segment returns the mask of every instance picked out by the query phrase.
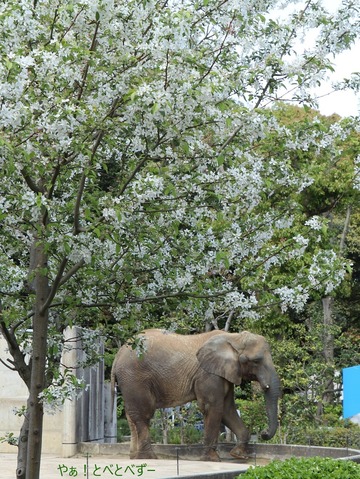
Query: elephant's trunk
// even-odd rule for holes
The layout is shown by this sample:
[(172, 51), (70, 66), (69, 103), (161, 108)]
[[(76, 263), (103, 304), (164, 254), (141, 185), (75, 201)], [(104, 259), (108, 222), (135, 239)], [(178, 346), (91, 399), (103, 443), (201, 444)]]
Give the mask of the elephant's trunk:
[(268, 429), (261, 432), (261, 438), (265, 440), (269, 440), (275, 435), (278, 425), (278, 402), (280, 395), (281, 390), (280, 385), (280, 381), (278, 375), (274, 373), (270, 382), (267, 386), (267, 388), (264, 392), (266, 408), (266, 412), (268, 419)]

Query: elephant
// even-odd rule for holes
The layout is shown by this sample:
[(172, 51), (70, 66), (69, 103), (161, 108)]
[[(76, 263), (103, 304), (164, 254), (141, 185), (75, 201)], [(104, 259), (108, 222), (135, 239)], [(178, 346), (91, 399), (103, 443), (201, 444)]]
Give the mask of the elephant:
[(182, 335), (158, 329), (148, 329), (139, 334), (140, 352), (127, 343), (120, 348), (113, 362), (111, 374), (112, 390), (118, 385), (124, 400), (125, 412), (131, 432), (130, 459), (155, 459), (156, 455), (152, 448), (149, 431), (149, 425), (156, 409), (179, 406), (196, 399), (204, 418), (204, 443), (202, 460), (219, 461), (217, 445), (221, 422), (237, 436), (236, 444), (230, 453), (234, 457), (245, 458), (250, 435), (236, 408), (234, 398), (234, 385), (240, 385), (243, 379), (258, 381), (264, 393), (268, 425), (260, 436), (267, 441), (275, 435), (278, 423), (277, 417), (278, 401), (281, 393), (280, 380), (273, 363), (268, 343), (263, 336), (244, 331), (239, 333), (231, 333), (218, 330), (192, 335)]

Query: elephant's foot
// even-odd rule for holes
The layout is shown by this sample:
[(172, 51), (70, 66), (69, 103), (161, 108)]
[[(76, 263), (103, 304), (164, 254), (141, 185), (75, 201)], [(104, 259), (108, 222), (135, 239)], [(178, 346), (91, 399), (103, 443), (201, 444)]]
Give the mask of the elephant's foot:
[(158, 459), (157, 455), (151, 450), (146, 450), (148, 451), (141, 451), (131, 452), (130, 455), (130, 459)]
[(230, 455), (235, 458), (240, 459), (248, 459), (250, 454), (249, 451), (248, 444), (246, 443), (241, 443), (243, 444), (238, 444), (230, 451)]
[(214, 448), (208, 448), (205, 453), (201, 456), (200, 460), (203, 461), (221, 462), (221, 461), (220, 457), (217, 452)]

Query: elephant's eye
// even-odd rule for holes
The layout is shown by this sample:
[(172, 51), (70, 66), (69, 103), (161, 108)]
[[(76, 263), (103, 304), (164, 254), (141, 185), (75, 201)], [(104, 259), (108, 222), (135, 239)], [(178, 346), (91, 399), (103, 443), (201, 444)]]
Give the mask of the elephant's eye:
[(258, 363), (262, 361), (262, 356), (256, 356), (250, 360), (253, 362)]

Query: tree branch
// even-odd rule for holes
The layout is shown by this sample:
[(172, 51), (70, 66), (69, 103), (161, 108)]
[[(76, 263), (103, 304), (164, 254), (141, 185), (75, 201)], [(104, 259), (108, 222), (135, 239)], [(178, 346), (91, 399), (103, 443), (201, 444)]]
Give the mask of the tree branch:
[[(12, 371), (16, 371), (16, 369), (13, 365), (13, 367), (10, 366), (4, 361), (0, 358), (0, 362), (7, 368)], [(8, 359), (8, 363), (9, 362), (13, 364), (13, 361), (12, 361)]]
[(25, 363), (24, 357), (24, 353), (20, 349), (18, 344), (13, 329), (8, 329), (3, 318), (2, 311), (2, 307), (0, 302), (0, 329), (8, 345), (9, 351), (13, 359), (14, 367), (29, 389), (30, 389), (31, 375), (31, 367)]
[(145, 163), (147, 159), (145, 156), (138, 164), (125, 182), (119, 193), (119, 197), (120, 196), (123, 194), (127, 187)]
[(83, 259), (81, 259), (78, 263), (73, 266), (61, 279), (59, 283), (59, 286), (61, 286), (67, 282), (71, 277), (75, 275), (78, 270), (85, 264), (85, 260)]
[(235, 311), (233, 310), (231, 310), (229, 314), (225, 324), (224, 331), (229, 331), (232, 318), (233, 318)]
[[(78, 95), (77, 100), (80, 101), (84, 92), (89, 69), (90, 65), (90, 61), (87, 61), (83, 72), (81, 84), (79, 86), (80, 90)], [(96, 47), (98, 30), (99, 30), (100, 21), (96, 21), (95, 24), (95, 28), (89, 52), (90, 52), (90, 54), (95, 51)]]
[(44, 193), (44, 189), (38, 186), (35, 182), (26, 171), (25, 169), (22, 169), (21, 172), (27, 184), (32, 191), (36, 193)]
[(347, 208), (346, 217), (342, 233), (340, 241), (340, 247), (339, 245), (340, 253), (343, 254), (345, 246), (346, 237), (349, 229), (350, 223), (351, 213), (352, 209), (350, 205)]
[[(265, 96), (271, 84), (274, 80), (275, 75), (278, 73), (278, 63), (274, 68), (270, 78), (268, 80), (263, 88), (253, 109), (254, 111), (259, 107)], [(228, 146), (241, 130), (243, 126), (239, 125), (229, 137), (223, 144), (218, 151), (217, 154), (218, 155)], [(296, 30), (294, 26), (289, 35), (283, 47), (280, 55), (280, 59), (282, 59), (286, 52), (286, 50), (291, 40), (296, 34)], [(306, 11), (309, 7), (312, 1), (313, 0), (308, 0), (307, 4), (301, 12), (299, 17), (298, 24), (302, 19)]]
[(53, 170), (53, 172), (51, 180), (51, 186), (47, 194), (47, 198), (50, 199), (51, 199), (55, 188), (56, 181), (60, 173), (60, 165), (58, 164)]
[(198, 82), (199, 86), (205, 78), (210, 74), (214, 66), (217, 62), (220, 56), (223, 51), (225, 44), (225, 42), (231, 31), (233, 20), (234, 22), (234, 16), (233, 16), (227, 29), (223, 39), (216, 55), (214, 55), (213, 60), (211, 64), (207, 70), (201, 77)]
[(76, 200), (74, 211), (74, 234), (76, 235), (86, 230), (80, 226), (80, 210), (81, 202), (85, 187), (86, 177), (87, 177), (85, 171), (82, 174), (77, 195)]
[(55, 296), (58, 289), (59, 288), (61, 279), (67, 263), (69, 259), (65, 256), (62, 261), (59, 267), (59, 269), (55, 279), (53, 283), (49, 294), (46, 300), (41, 309), (41, 314), (43, 314), (50, 305)]

